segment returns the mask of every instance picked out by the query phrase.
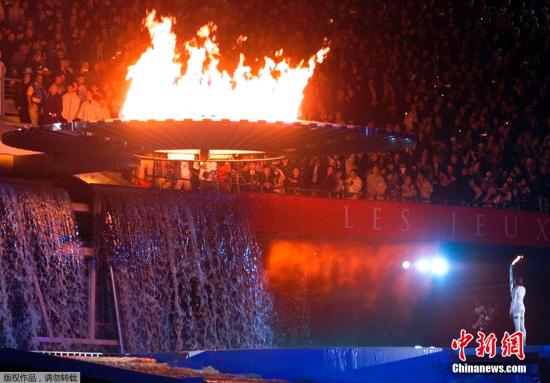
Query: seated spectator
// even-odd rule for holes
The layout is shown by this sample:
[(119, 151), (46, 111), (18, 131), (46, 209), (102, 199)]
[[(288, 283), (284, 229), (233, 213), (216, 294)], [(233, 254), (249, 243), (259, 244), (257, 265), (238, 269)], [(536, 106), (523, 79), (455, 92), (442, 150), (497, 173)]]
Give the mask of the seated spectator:
[(432, 184), (425, 176), (421, 171), (417, 175), (416, 185), (418, 192), (420, 202), (427, 203), (431, 202), (431, 196), (433, 192), (433, 188)]
[(408, 169), (406, 164), (403, 162), (399, 162), (399, 160), (395, 162), (398, 163), (399, 163), (399, 167), (397, 171), (397, 179), (400, 184), (403, 184), (406, 177), (411, 175), (411, 173), (410, 169)]
[(458, 194), (458, 200), (461, 200), (462, 205), (468, 205), (472, 202), (473, 198), (473, 192), (469, 184), (469, 176), (468, 169), (464, 167), (461, 171), (461, 173), (457, 180), (457, 185), (456, 189)]
[(351, 199), (359, 199), (360, 195), (363, 185), (363, 182), (357, 174), (357, 169), (351, 169), (349, 173), (349, 177), (345, 181), (347, 197)]
[(291, 174), (287, 177), (286, 182), (287, 180), (287, 192), (291, 194), (297, 194), (297, 195), (301, 193), (303, 188), (303, 181), (301, 173), (299, 168), (298, 167), (294, 167)]
[(388, 173), (386, 176), (387, 192), (387, 198), (391, 201), (399, 201), (401, 198), (401, 194), (400, 185), (398, 184), (396, 176), (392, 173)]
[(483, 198), (484, 194), (482, 189), (478, 185), (475, 180), (471, 178), (469, 181), (469, 185), (472, 191), (473, 195), (472, 202), (472, 206), (476, 207), (481, 205)]
[(529, 186), (526, 178), (522, 178), (518, 183), (517, 197), (518, 203), (520, 208), (526, 210), (531, 210), (536, 209), (536, 202), (531, 193), (531, 190)]
[(412, 182), (411, 176), (407, 175), (406, 175), (403, 183), (401, 186), (401, 197), (402, 201), (407, 202), (416, 202), (418, 192), (415, 186)]
[(512, 183), (507, 180), (506, 180), (498, 191), (497, 200), (495, 204), (495, 207), (502, 208), (508, 208), (512, 206), (513, 200)]
[(87, 97), (88, 90), (85, 84), (85, 79), (84, 75), (79, 75), (77, 79), (77, 93), (82, 102), (86, 101), (87, 99), (86, 95)]
[(494, 207), (497, 202), (498, 204), (498, 196), (496, 187), (491, 185), (489, 187), (482, 200), (482, 207)]
[(375, 164), (372, 168), (370, 173), (367, 178), (367, 198), (370, 199), (379, 199), (379, 200), (383, 199), (386, 192), (387, 186), (386, 182), (383, 176), (380, 175), (379, 168)]
[(74, 72), (70, 65), (68, 58), (64, 58), (60, 60), (60, 64), (59, 69), (57, 73), (64, 76), (67, 83), (76, 85), (75, 86), (75, 93), (78, 89), (78, 86), (74, 82), (75, 80), (74, 76)]
[[(177, 34), (187, 35), (208, 16), (226, 33), (217, 35), (222, 47), (234, 44), (233, 32), (247, 31), (248, 43), (239, 46), (249, 61), (283, 46), (290, 59), (304, 58), (320, 47), (324, 39), (331, 41), (331, 51), (306, 88), (302, 114), (312, 120), (359, 124), (388, 130), (395, 133), (405, 131), (416, 136), (417, 148), (396, 154), (329, 153), (321, 162), (316, 158), (285, 159), (279, 167), (285, 177), (291, 176), (294, 166), (302, 170), (306, 188), (322, 187), (326, 192), (342, 189), (338, 185), (355, 168), (364, 181), (369, 199), (414, 199), (412, 190), (403, 190), (406, 176), (410, 176), (413, 186), (418, 186), (417, 171), (422, 179), (416, 198), (448, 203), (455, 200), (464, 205), (507, 207), (526, 209), (550, 208), (548, 200), (550, 155), (548, 88), (550, 77), (547, 69), (550, 21), (547, 4), (543, 2), (500, 3), (458, 2), (405, 4), (394, 0), (383, 2), (306, 2), (300, 8), (300, 20), (293, 19), (294, 2), (279, 1), (272, 9), (267, 1), (249, 0), (258, 18), (247, 18), (240, 2), (222, 2), (214, 9), (205, 2), (193, 3), (193, 12), (159, 4), (159, 11), (172, 14), (179, 19)], [(100, 112), (84, 119), (98, 120), (117, 116), (124, 100), (127, 70), (149, 43), (147, 34), (139, 27), (149, 2), (114, 0), (116, 11), (112, 18), (113, 2), (3, 0), (5, 18), (1, 26), (2, 56), (7, 72), (0, 66), (0, 75), (20, 78), (22, 73), (29, 73), (42, 84), (27, 79), (14, 94), (21, 122), (38, 124), (50, 84), (55, 81), (59, 93), (65, 93), (65, 85), (77, 81), (75, 95), (85, 102), (90, 92), (99, 102)], [(62, 118), (70, 122), (78, 116), (78, 107), (68, 107), (63, 96)], [(372, 174), (365, 173), (375, 165), (383, 182), (372, 182)], [(241, 50), (221, 49), (222, 62)], [(301, 38), (280, 42), (294, 29)], [(333, 15), (330, 26), (316, 21), (326, 19), (327, 14)], [(324, 177), (326, 166), (332, 166), (331, 176)], [(380, 29), (380, 25), (397, 25), (405, 27)], [(411, 41), (427, 41), (431, 44), (411, 44)], [(268, 26), (259, 31), (254, 24)], [(200, 171), (198, 166), (192, 180)]]
[(356, 169), (356, 155), (355, 153), (351, 153), (345, 157), (344, 164), (345, 175), (349, 178), (351, 174), (352, 170)]

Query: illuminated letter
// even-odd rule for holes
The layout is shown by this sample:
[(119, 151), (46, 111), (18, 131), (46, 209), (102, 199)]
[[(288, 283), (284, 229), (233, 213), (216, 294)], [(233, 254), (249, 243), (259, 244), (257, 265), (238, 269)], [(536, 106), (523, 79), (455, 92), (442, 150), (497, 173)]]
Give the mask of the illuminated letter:
[(401, 227), (401, 231), (404, 232), (408, 232), (409, 228), (410, 228), (410, 224), (408, 219), (407, 216), (410, 212), (410, 210), (408, 209), (402, 209), (401, 213), (401, 217), (403, 221), (404, 225)]
[(344, 207), (344, 215), (345, 223), (344, 228), (349, 229), (353, 229), (354, 227), (354, 226), (350, 224), (349, 219), (349, 207), (350, 206), (346, 205)]
[(377, 207), (373, 208), (373, 230), (376, 231), (380, 231), (382, 230), (380, 226), (379, 225), (381, 218), (379, 214), (381, 212), (381, 208), (375, 208)]
[(509, 234), (508, 219), (510, 217), (506, 216), (505, 217), (505, 233), (506, 237), (512, 239), (516, 237), (517, 235), (517, 217), (513, 217), (514, 221), (514, 229), (513, 234)]
[(477, 214), (476, 217), (477, 221), (476, 232), (476, 236), (479, 237), (484, 237), (485, 235), (486, 234), (481, 231), (485, 224), (480, 220), (486, 216), (483, 214)]
[(538, 240), (542, 238), (543, 239), (548, 242), (548, 238), (544, 229), (548, 221), (548, 219), (544, 219), (544, 224), (539, 217), (536, 220), (539, 227), (539, 232), (536, 239)]
[(455, 237), (456, 229), (456, 212), (454, 211), (450, 214), (452, 214), (452, 237)]

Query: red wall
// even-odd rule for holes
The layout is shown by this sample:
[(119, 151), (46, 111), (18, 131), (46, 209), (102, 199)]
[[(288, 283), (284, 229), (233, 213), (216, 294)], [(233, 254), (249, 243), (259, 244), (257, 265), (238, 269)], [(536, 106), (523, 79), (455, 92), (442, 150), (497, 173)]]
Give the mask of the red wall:
[(550, 214), (525, 212), (484, 208), (471, 208), (443, 205), (412, 204), (376, 201), (327, 199), (296, 196), (281, 196), (274, 194), (238, 193), (237, 198), (247, 209), (252, 226), (257, 231), (311, 235), (325, 237), (349, 237), (384, 240), (393, 242), (398, 240), (480, 243), (503, 245), (535, 247), (548, 247), (550, 243)]

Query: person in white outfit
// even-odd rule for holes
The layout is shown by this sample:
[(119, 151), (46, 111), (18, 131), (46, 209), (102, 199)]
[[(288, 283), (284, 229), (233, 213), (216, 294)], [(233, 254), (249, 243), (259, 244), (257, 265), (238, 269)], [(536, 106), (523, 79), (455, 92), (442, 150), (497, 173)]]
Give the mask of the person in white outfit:
[(79, 97), (76, 93), (76, 88), (75, 84), (69, 84), (67, 91), (62, 97), (62, 117), (68, 122), (72, 122), (76, 118), (80, 108), (81, 101)]
[(525, 318), (525, 306), (523, 301), (526, 294), (526, 289), (523, 285), (523, 279), (519, 277), (514, 278), (513, 271), (514, 265), (524, 257), (520, 255), (514, 259), (509, 269), (510, 287), (510, 291), (512, 300), (510, 308), (510, 316), (512, 317), (516, 331), (520, 331), (524, 334), (524, 343), (526, 339)]
[(176, 182), (175, 188), (176, 190), (180, 190), (182, 189), (186, 191), (190, 191), (192, 188), (191, 181), (191, 177), (192, 175), (191, 170), (187, 161), (181, 161), (179, 171), (179, 178)]
[(79, 111), (76, 117), (84, 121), (97, 121), (101, 119), (101, 109), (100, 105), (94, 98), (92, 93), (88, 92), (86, 95), (86, 100), (81, 103)]

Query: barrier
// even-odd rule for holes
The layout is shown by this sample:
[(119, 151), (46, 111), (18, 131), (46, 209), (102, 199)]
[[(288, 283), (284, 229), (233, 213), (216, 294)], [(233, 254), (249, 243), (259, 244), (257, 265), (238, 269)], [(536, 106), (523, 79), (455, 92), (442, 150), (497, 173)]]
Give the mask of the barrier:
[[(543, 377), (547, 371), (543, 371), (548, 362), (548, 346), (532, 346), (526, 348), (527, 359), (520, 363), (527, 365), (527, 374), (457, 375), (452, 372), (452, 364), (458, 362), (457, 352), (449, 349), (412, 347), (359, 347), (337, 348), (284, 349), (248, 350), (230, 350), (206, 351), (189, 355), (188, 359), (169, 362), (172, 366), (196, 368), (211, 366), (224, 373), (258, 375), (265, 379), (281, 379), (291, 382), (329, 383), (410, 382), (453, 382), (464, 381), (489, 382), (533, 382), (546, 381)], [(474, 349), (469, 349), (467, 353), (471, 361), (477, 363), (518, 364), (516, 359), (498, 359), (485, 360), (476, 358)]]

